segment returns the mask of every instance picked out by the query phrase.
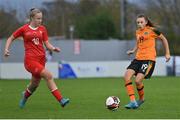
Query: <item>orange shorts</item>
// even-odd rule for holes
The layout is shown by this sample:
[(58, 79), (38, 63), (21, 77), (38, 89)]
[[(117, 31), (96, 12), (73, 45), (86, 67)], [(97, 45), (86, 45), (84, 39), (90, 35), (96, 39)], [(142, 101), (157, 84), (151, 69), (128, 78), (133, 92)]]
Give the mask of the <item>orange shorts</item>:
[(25, 60), (24, 65), (26, 70), (31, 73), (33, 77), (37, 78), (41, 78), (40, 73), (41, 75), (42, 70), (45, 68), (45, 64), (46, 60), (44, 56), (43, 58), (39, 59), (25, 58)]

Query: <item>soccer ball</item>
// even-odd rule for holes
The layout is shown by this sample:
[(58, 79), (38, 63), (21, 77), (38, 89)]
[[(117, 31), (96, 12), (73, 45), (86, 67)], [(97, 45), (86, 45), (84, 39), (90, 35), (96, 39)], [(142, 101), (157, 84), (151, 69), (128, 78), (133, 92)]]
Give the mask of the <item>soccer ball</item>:
[(107, 109), (112, 110), (117, 110), (119, 108), (120, 100), (118, 97), (114, 96), (109, 96), (106, 100), (106, 105)]

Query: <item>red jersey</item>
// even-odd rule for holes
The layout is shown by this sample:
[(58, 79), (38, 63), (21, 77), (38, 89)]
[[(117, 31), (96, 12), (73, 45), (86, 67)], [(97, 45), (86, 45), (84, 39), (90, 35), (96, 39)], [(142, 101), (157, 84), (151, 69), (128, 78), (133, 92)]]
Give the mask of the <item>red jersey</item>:
[(48, 36), (46, 28), (43, 26), (42, 25), (36, 28), (35, 29), (30, 26), (29, 24), (25, 24), (25, 25), (16, 30), (13, 34), (14, 38), (23, 37), (24, 41), (25, 53), (25, 57), (30, 57), (45, 56), (45, 51), (43, 46), (43, 42), (46, 41), (48, 41)]

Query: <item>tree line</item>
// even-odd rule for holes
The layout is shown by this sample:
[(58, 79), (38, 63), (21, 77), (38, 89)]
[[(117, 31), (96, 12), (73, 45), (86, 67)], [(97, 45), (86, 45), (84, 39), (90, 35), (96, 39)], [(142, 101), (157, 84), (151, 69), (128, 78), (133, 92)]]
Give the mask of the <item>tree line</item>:
[[(122, 6), (123, 0), (77, 0), (77, 2), (70, 2), (66, 0), (55, 0), (51, 2), (44, 2), (42, 9), (44, 16), (44, 24), (47, 26), (49, 35), (52, 36), (62, 36), (66, 39), (73, 37), (73, 38), (88, 39), (97, 39), (101, 40), (108, 39), (135, 39), (136, 22), (135, 24), (136, 17), (139, 13), (143, 13), (149, 17), (156, 24), (158, 29), (168, 38), (170, 45), (171, 51), (175, 54), (180, 54), (180, 49), (178, 49), (180, 34), (179, 35), (180, 27), (180, 0), (137, 0), (134, 2), (129, 2), (128, 0), (124, 0), (124, 18), (122, 16)], [(16, 12), (15, 10), (8, 13), (1, 9), (0, 12), (0, 37), (7, 37), (13, 31), (24, 23), (20, 22), (15, 16)], [(124, 29), (124, 35), (121, 34), (122, 30), (121, 24), (123, 18), (125, 20), (123, 25)]]

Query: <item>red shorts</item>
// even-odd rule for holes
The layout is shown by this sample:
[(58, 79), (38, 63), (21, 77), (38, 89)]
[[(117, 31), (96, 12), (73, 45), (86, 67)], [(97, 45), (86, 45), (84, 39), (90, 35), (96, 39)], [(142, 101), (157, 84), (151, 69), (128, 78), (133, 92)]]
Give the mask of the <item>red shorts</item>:
[(41, 76), (40, 75), (42, 71), (45, 67), (45, 63), (46, 61), (45, 56), (40, 56), (42, 57), (26, 57), (24, 63), (25, 69), (32, 74), (33, 77), (37, 78), (41, 78)]

